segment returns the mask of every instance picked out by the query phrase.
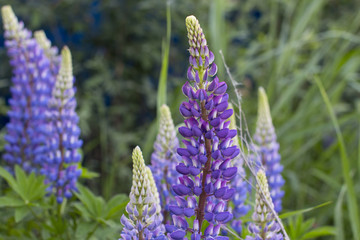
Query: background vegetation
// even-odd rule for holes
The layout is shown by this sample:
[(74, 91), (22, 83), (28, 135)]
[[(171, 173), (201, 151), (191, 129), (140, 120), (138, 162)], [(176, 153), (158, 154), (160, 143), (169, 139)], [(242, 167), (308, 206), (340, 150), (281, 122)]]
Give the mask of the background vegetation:
[[(306, 219), (316, 218), (308, 226), (335, 225), (335, 239), (356, 239), (356, 219), (360, 214), (354, 207), (359, 201), (360, 185), (360, 100), (360, 34), (360, 2), (355, 0), (273, 0), (269, 1), (253, 0), (215, 0), (207, 1), (170, 1), (171, 15), (171, 29), (167, 86), (167, 102), (171, 107), (175, 123), (180, 124), (179, 103), (183, 98), (180, 87), (184, 84), (188, 58), (186, 33), (184, 18), (192, 13), (198, 17), (207, 36), (210, 47), (215, 52), (222, 80), (228, 81), (218, 51), (222, 49), (227, 63), (238, 84), (236, 91), (240, 91), (243, 96), (242, 102), (250, 132), (254, 130), (256, 111), (256, 88), (264, 85), (269, 97), (273, 119), (277, 131), (286, 182), (284, 204), (285, 211), (307, 208), (331, 201), (328, 205), (306, 213)], [(142, 148), (148, 162), (156, 132), (157, 90), (162, 62), (166, 57), (166, 36), (167, 32), (166, 10), (167, 2), (162, 0), (135, 1), (131, 0), (16, 0), (8, 1), (0, 0), (0, 5), (11, 4), (16, 14), (32, 30), (43, 29), (54, 45), (61, 47), (68, 44), (73, 54), (77, 90), (78, 110), (84, 143), (83, 152), (83, 165), (92, 171), (99, 173), (99, 177), (84, 182), (95, 192), (108, 200), (117, 193), (128, 193), (131, 182), (131, 149), (138, 144)], [(0, 39), (0, 113), (1, 137), (8, 119), (6, 115), (11, 72), (2, 39)], [(302, 229), (293, 227), (289, 236), (301, 236)], [(327, 107), (333, 108), (335, 118), (331, 119)], [(324, 103), (324, 91), (329, 97), (328, 106)], [(339, 132), (334, 129), (336, 121), (339, 125)], [(289, 221), (300, 221), (293, 217)], [(0, 151), (5, 143), (1, 142)]]

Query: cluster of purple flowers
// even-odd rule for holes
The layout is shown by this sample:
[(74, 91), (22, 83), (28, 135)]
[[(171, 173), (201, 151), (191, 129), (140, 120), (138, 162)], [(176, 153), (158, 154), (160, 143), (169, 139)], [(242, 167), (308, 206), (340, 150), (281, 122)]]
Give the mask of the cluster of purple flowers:
[(12, 98), (9, 100), (10, 108), (8, 115), (11, 121), (6, 125), (7, 131), (5, 138), (7, 142), (5, 149), (6, 152), (3, 157), (7, 165), (6, 168), (11, 172), (13, 172), (14, 165), (18, 164), (27, 172), (37, 172), (41, 166), (42, 162), (46, 160), (47, 154), (47, 149), (46, 114), (48, 102), (51, 97), (51, 88), (55, 82), (55, 78), (49, 70), (50, 63), (43, 50), (32, 36), (31, 32), (24, 28), (24, 24), (17, 19), (9, 5), (2, 7), (2, 14), (5, 31), (5, 44), (13, 71), (13, 75), (12, 80), (13, 84), (11, 88)]
[(283, 167), (280, 163), (281, 157), (279, 153), (279, 144), (276, 140), (276, 136), (274, 127), (272, 123), (272, 119), (270, 114), (270, 110), (268, 100), (265, 92), (263, 88), (259, 88), (259, 93), (258, 116), (256, 131), (253, 138), (255, 143), (253, 146), (256, 156), (254, 156), (257, 165), (263, 167), (265, 171), (267, 177), (269, 181), (270, 192), (276, 211), (279, 212), (282, 210), (282, 198), (285, 193), (281, 189), (285, 182), (281, 174)]
[(23, 23), (18, 21), (10, 6), (3, 6), (2, 13), (4, 25), (7, 51), (10, 58), (10, 63), (13, 68), (13, 74), (11, 92), (13, 97), (9, 100), (10, 108), (8, 114), (11, 120), (7, 125), (5, 153), (3, 157), (7, 165), (6, 168), (12, 173), (15, 164), (19, 165), (27, 172), (33, 172), (40, 173), (46, 176), (45, 183), (49, 185), (48, 191), (55, 194), (58, 202), (62, 202), (64, 196), (68, 198), (72, 196), (71, 191), (76, 190), (75, 184), (80, 174), (77, 164), (80, 160), (78, 149), (83, 143), (79, 140), (80, 130), (77, 125), (78, 117), (75, 111), (76, 105), (74, 93), (71, 56), (69, 49), (65, 47), (62, 52), (62, 59), (57, 53), (57, 48), (51, 46), (45, 35), (42, 31), (36, 32), (34, 38), (29, 30), (25, 29)]
[(154, 151), (151, 156), (151, 165), (150, 167), (154, 177), (156, 184), (158, 190), (160, 195), (160, 199), (163, 217), (164, 217), (164, 223), (172, 220), (167, 218), (169, 218), (169, 205), (174, 202), (174, 193), (172, 190), (171, 186), (176, 183), (177, 179), (180, 174), (176, 170), (176, 166), (180, 160), (180, 156), (178, 155), (176, 151), (179, 146), (179, 142), (176, 136), (176, 132), (173, 121), (171, 117), (170, 109), (166, 105), (162, 105), (160, 110), (159, 127), (159, 132), (157, 136), (156, 140), (154, 144)]
[[(179, 177), (179, 183), (174, 185), (173, 189), (177, 196), (175, 197), (177, 204), (170, 207), (174, 224), (167, 224), (168, 238), (177, 240), (184, 239), (187, 233), (191, 233), (191, 239), (229, 239), (219, 236), (221, 225), (229, 222), (232, 218), (232, 214), (226, 210), (227, 202), (234, 196), (235, 190), (226, 184), (237, 174), (237, 167), (232, 167), (231, 160), (239, 154), (239, 148), (233, 145), (232, 137), (236, 136), (237, 131), (229, 128), (230, 121), (226, 121), (233, 114), (233, 110), (228, 108), (228, 102), (227, 85), (216, 77), (211, 81), (210, 77), (214, 77), (218, 69), (214, 61), (214, 54), (208, 49), (205, 37), (198, 21), (194, 16), (188, 16), (186, 20), (190, 50), (190, 65), (187, 76), (190, 81), (185, 83), (182, 89), (185, 96), (188, 97), (188, 101), (181, 103), (180, 112), (185, 119), (185, 126), (179, 128), (179, 133), (186, 139), (182, 140), (186, 148), (178, 148), (177, 152), (182, 158), (183, 162), (177, 165), (176, 170), (184, 176)], [(190, 227), (186, 219), (195, 216), (194, 225)], [(209, 223), (206, 229), (201, 231), (205, 220)]]

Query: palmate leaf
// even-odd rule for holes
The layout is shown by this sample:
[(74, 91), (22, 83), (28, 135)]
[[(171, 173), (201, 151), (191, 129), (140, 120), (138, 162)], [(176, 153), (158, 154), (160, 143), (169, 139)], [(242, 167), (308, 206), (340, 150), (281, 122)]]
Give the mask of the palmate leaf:
[[(27, 176), (23, 170), (19, 166), (15, 166), (15, 178), (8, 172), (3, 168), (0, 167), (0, 177), (4, 178), (14, 192), (8, 196), (0, 198), (0, 207), (4, 206), (10, 207), (11, 204), (13, 207), (20, 206), (20, 200), (22, 200), (25, 205), (29, 205), (41, 199), (45, 196), (46, 192), (46, 186), (44, 183), (44, 176), (36, 176), (34, 172)], [(14, 203), (9, 203), (11, 199)]]
[(12, 191), (8, 192), (7, 196), (0, 197), (0, 208), (7, 207), (14, 208), (15, 214), (14, 213), (15, 222), (19, 222), (24, 219), (27, 215), (31, 213), (32, 207), (36, 206), (40, 206), (40, 202), (44, 197), (46, 193), (46, 186), (44, 183), (44, 176), (36, 176), (34, 172), (27, 176), (23, 170), (19, 166), (15, 166), (15, 178), (7, 171), (3, 168), (0, 167), (0, 177), (4, 178), (10, 187)]
[(114, 196), (107, 204), (102, 197), (95, 196), (90, 190), (83, 186), (80, 185), (78, 186), (79, 192), (75, 193), (81, 203), (75, 203), (74, 205), (81, 214), (86, 220), (92, 219), (105, 224), (107, 220), (117, 219), (123, 213), (126, 206), (129, 200), (127, 196), (122, 194)]

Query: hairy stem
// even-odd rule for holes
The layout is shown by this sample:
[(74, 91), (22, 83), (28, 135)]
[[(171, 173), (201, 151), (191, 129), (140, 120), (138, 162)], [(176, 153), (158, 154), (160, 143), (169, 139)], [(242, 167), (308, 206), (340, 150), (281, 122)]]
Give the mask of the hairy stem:
[[(201, 231), (202, 223), (204, 219), (204, 212), (206, 204), (207, 196), (207, 195), (205, 191), (206, 179), (207, 175), (211, 172), (210, 167), (211, 169), (211, 147), (212, 141), (204, 137), (205, 141), (205, 145), (207, 160), (203, 169), (202, 187), (202, 191), (199, 198), (199, 204), (198, 206), (196, 219), (199, 221), (199, 234)], [(205, 101), (201, 101), (201, 109), (202, 119), (208, 122), (208, 118), (205, 106)]]

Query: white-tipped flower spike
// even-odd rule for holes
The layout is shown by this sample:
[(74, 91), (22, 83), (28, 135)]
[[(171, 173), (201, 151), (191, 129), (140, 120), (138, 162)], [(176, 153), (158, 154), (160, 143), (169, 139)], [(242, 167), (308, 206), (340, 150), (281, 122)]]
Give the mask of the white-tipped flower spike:
[(279, 145), (277, 141), (274, 127), (272, 121), (268, 100), (264, 89), (260, 86), (259, 91), (258, 116), (256, 129), (256, 133), (254, 135), (254, 142), (253, 151), (257, 153), (257, 156), (253, 155), (252, 157), (254, 158), (257, 165), (263, 167), (269, 180), (270, 191), (272, 199), (274, 203), (275, 209), (278, 212), (280, 212), (282, 208), (282, 199), (284, 192), (280, 189), (284, 184), (284, 180), (281, 174), (283, 167), (280, 163), (281, 156), (279, 154)]
[(48, 143), (49, 150), (48, 157), (43, 163), (41, 173), (46, 176), (45, 184), (49, 184), (48, 192), (55, 194), (58, 202), (61, 203), (64, 197), (69, 198), (72, 196), (72, 191), (77, 191), (76, 184), (78, 178), (81, 174), (81, 170), (78, 169), (78, 164), (81, 159), (78, 149), (82, 146), (82, 142), (79, 138), (80, 134), (80, 129), (78, 126), (78, 117), (75, 111), (76, 106), (75, 91), (73, 85), (74, 79), (72, 69), (72, 62), (71, 53), (68, 47), (64, 47), (61, 53), (62, 57), (61, 66), (53, 91), (52, 97), (49, 103), (49, 111), (47, 112), (49, 123), (49, 135), (51, 138)]
[(157, 213), (159, 213), (161, 212), (160, 201), (159, 193), (154, 180), (153, 175), (149, 167), (146, 167), (146, 171), (148, 179), (150, 184), (150, 188), (152, 193), (154, 197), (154, 201), (157, 209)]
[(161, 207), (163, 216), (166, 222), (170, 220), (169, 211), (169, 204), (175, 202), (174, 194), (171, 188), (172, 185), (176, 183), (178, 178), (180, 175), (176, 170), (176, 166), (181, 158), (176, 151), (179, 146), (179, 142), (176, 136), (176, 132), (169, 107), (167, 105), (163, 105), (160, 109), (159, 129), (158, 134), (156, 140), (154, 144), (154, 151), (151, 156), (151, 168), (159, 194)]
[(5, 6), (3, 6), (1, 10), (4, 27), (5, 31), (8, 31), (8, 35), (5, 37), (12, 37), (17, 39), (21, 38), (25, 38), (28, 36), (28, 32), (25, 30), (24, 32), (23, 25), (23, 24), (19, 22), (12, 9), (11, 6), (7, 5)]
[[(232, 199), (233, 207), (232, 212), (234, 216), (233, 220), (231, 222), (231, 226), (240, 236), (242, 231), (242, 222), (241, 217), (247, 214), (250, 209), (250, 205), (245, 205), (245, 201), (247, 197), (248, 193), (248, 183), (244, 180), (246, 175), (244, 167), (244, 162), (242, 156), (243, 155), (239, 155), (233, 159), (233, 165), (238, 168), (238, 172), (231, 183), (231, 186), (235, 189), (235, 193)], [(238, 131), (237, 130), (235, 114), (230, 117), (230, 124), (229, 129)], [(239, 140), (237, 135), (233, 137), (233, 146), (239, 147)], [(229, 102), (229, 109), (233, 109), (233, 105)]]
[(164, 232), (164, 227), (161, 222), (161, 218), (159, 214), (158, 206), (159, 199), (156, 198), (156, 191), (154, 181), (152, 177), (151, 172), (145, 165), (142, 153), (139, 147), (135, 147), (132, 157), (133, 161), (133, 177), (132, 186), (130, 194), (130, 201), (126, 208), (128, 214), (127, 218), (124, 214), (121, 218), (121, 222), (124, 227), (121, 235), (121, 239), (129, 240), (140, 239), (138, 240), (155, 239), (165, 239)]
[(53, 46), (51, 46), (51, 43), (46, 36), (44, 31), (40, 30), (35, 32), (34, 31), (34, 36), (37, 42), (44, 51), (44, 52), (50, 61), (50, 66), (52, 74), (56, 76), (58, 74), (60, 66), (61, 60), (61, 56), (58, 55), (58, 48)]
[(280, 232), (280, 228), (279, 224), (275, 220), (274, 216), (272, 213), (271, 208), (274, 208), (271, 198), (268, 186), (267, 178), (263, 170), (259, 170), (256, 177), (257, 178), (256, 197), (256, 201), (252, 218), (254, 222), (250, 224), (248, 229), (250, 233), (254, 234), (254, 236), (247, 236), (245, 240), (282, 240), (283, 236)]

